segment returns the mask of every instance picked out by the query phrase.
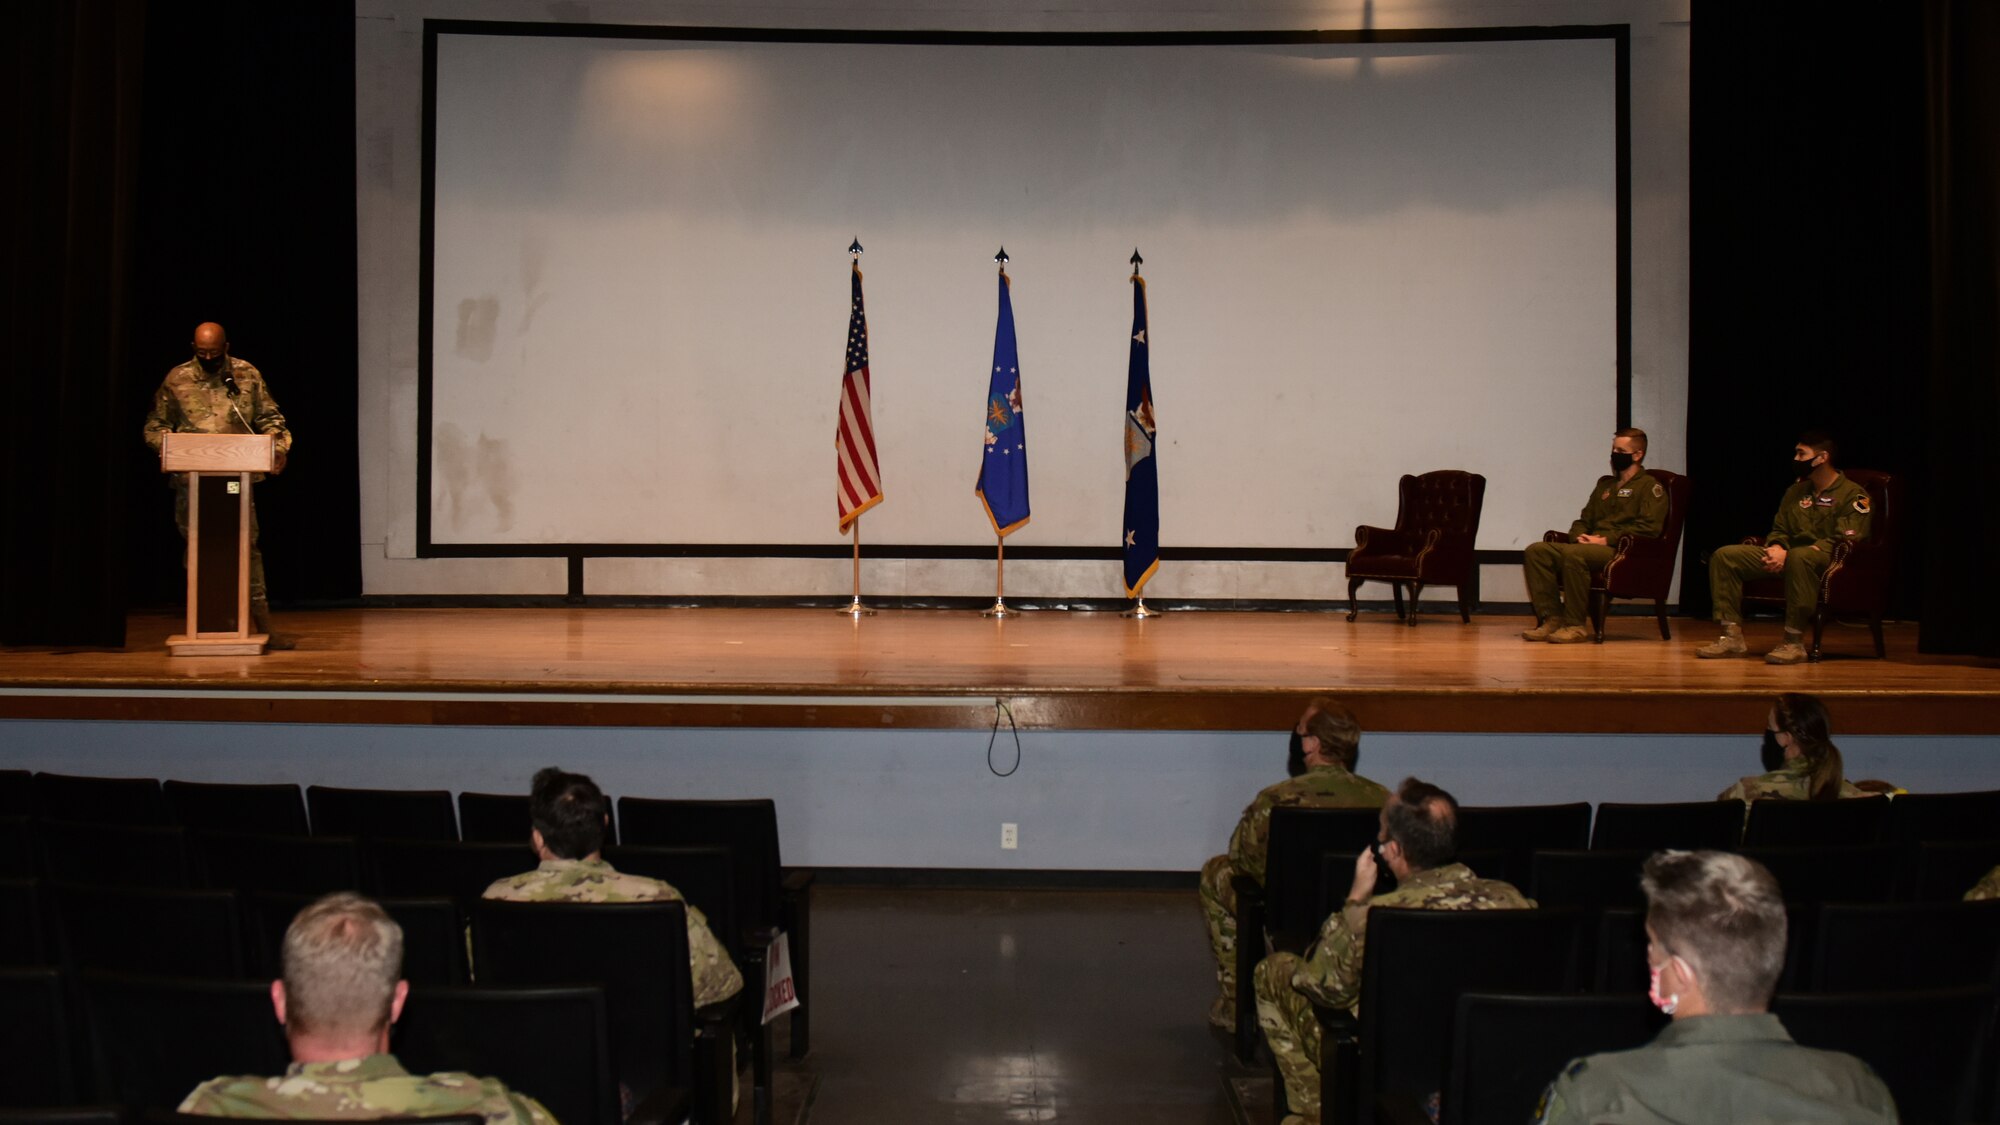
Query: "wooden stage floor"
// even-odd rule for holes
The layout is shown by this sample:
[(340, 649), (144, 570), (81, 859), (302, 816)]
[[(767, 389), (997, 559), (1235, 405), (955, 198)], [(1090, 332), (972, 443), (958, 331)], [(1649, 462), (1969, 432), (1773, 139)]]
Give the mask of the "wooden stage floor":
[(180, 619), (134, 617), (125, 650), (0, 650), (0, 717), (481, 725), (986, 728), (1001, 698), (1023, 728), (1050, 730), (1268, 730), (1289, 726), (1304, 695), (1326, 692), (1348, 702), (1371, 731), (1754, 732), (1775, 692), (1801, 689), (1835, 700), (1842, 733), (1989, 734), (2000, 732), (2000, 662), (1918, 656), (1914, 626), (1890, 627), (1888, 660), (1873, 660), (1865, 629), (1829, 629), (1829, 659), (1817, 665), (1770, 667), (1755, 656), (1777, 639), (1776, 623), (1751, 623), (1751, 658), (1699, 661), (1693, 651), (1712, 637), (1705, 623), (1676, 619), (1674, 640), (1661, 642), (1650, 618), (1613, 618), (1607, 643), (1556, 646), (1519, 641), (1524, 618), (1428, 616), (1413, 630), (1378, 612), (1349, 624), (1340, 613), (1179, 611), (1141, 622), (1106, 613), (1031, 611), (998, 623), (969, 611), (897, 610), (858, 620), (824, 609), (578, 607), (505, 609), (358, 609), (281, 614), (280, 627), (301, 636), (298, 650), (255, 657), (169, 658), (163, 644)]

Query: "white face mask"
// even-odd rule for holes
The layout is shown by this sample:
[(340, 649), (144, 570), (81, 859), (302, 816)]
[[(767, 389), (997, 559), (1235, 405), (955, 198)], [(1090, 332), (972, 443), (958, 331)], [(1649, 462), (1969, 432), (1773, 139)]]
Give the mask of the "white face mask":
[(1662, 967), (1650, 967), (1649, 1000), (1665, 1014), (1673, 1015), (1678, 1006), (1678, 995), (1662, 996), (1660, 990), (1660, 980)]

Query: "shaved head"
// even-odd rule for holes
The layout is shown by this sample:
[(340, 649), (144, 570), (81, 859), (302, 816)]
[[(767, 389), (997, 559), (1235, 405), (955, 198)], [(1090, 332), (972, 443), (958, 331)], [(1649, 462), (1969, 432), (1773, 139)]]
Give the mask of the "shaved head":
[(207, 352), (211, 356), (218, 355), (227, 350), (227, 341), (226, 332), (220, 324), (212, 322), (204, 322), (195, 327), (193, 339), (193, 346), (198, 355)]

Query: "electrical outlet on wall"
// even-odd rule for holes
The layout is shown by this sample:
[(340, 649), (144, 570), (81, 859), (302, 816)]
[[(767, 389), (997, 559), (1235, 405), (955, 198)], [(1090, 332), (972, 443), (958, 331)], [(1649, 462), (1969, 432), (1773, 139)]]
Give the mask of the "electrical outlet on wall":
[(1003, 850), (1012, 850), (1018, 848), (1018, 827), (1016, 823), (1004, 822), (1001, 826), (1001, 846)]

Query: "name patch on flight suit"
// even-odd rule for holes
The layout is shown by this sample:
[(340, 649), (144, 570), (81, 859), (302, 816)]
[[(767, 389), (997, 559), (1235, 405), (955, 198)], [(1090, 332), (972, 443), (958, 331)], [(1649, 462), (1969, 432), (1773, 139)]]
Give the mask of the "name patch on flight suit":
[(1833, 506), (1834, 502), (1833, 496), (1822, 495), (1816, 498), (1815, 502), (1817, 506), (1828, 507)]
[(1629, 497), (1633, 494), (1633, 489), (1629, 488), (1623, 488), (1618, 490), (1617, 495), (1622, 498)]

